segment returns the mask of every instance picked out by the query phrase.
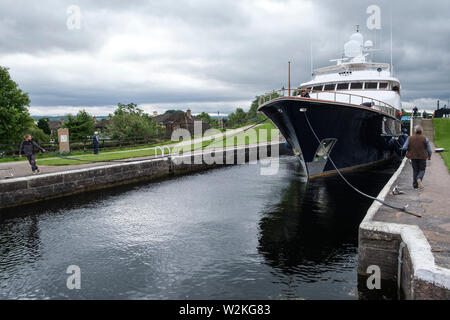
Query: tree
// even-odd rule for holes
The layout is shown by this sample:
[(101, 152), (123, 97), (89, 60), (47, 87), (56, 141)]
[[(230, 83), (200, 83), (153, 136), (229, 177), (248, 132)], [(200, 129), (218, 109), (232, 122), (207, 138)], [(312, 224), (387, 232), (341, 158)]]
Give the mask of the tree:
[(235, 112), (228, 115), (228, 125), (232, 127), (236, 126), (240, 126), (246, 124), (247, 122), (247, 115), (245, 111), (241, 108), (237, 108)]
[(200, 119), (205, 122), (209, 123), (211, 120), (212, 119), (210, 115), (204, 112), (202, 112), (202, 113), (196, 116), (199, 120)]
[(27, 107), (30, 103), (30, 100), (27, 94), (23, 92), (11, 78), (7, 68), (0, 66), (0, 143), (8, 144), (17, 143), (23, 139), (23, 135), (26, 133), (27, 129), (33, 126), (34, 122), (30, 116)]
[(215, 119), (213, 118), (208, 114), (204, 112), (203, 112), (195, 117), (207, 123), (213, 128), (217, 128), (219, 127), (219, 123), (218, 119)]
[(68, 116), (68, 120), (64, 123), (63, 127), (68, 128), (69, 130), (69, 134), (70, 140), (74, 141), (79, 140), (84, 140), (88, 137), (92, 136), (94, 131), (94, 121), (92, 116), (84, 110), (80, 110), (76, 116), (69, 114)]
[(50, 140), (50, 136), (47, 134), (40, 128), (34, 124), (26, 131), (26, 132), (32, 135), (33, 139), (39, 143), (49, 142)]
[[(228, 127), (242, 126), (248, 124), (252, 124), (262, 122), (268, 118), (259, 112), (258, 114), (259, 101), (262, 96), (256, 96), (252, 103), (248, 112), (246, 112), (241, 108), (237, 108), (235, 112), (230, 114), (228, 117)], [(276, 98), (280, 96), (277, 92), (271, 92), (270, 97), (266, 95), (267, 100)]]
[(249, 110), (247, 113), (247, 122), (250, 123), (255, 123), (263, 121), (266, 119), (268, 119), (262, 114), (257, 112), (259, 105), (259, 101), (260, 97), (258, 96), (256, 96), (254, 101), (253, 101)]
[(125, 104), (118, 103), (117, 109), (115, 110), (113, 115), (110, 115), (110, 122), (107, 129), (112, 138), (125, 140), (132, 139), (147, 139), (157, 137), (160, 133), (160, 126), (153, 120), (151, 116), (147, 114), (142, 110), (138, 108), (136, 104), (133, 103)]
[(185, 112), (181, 110), (169, 109), (171, 110), (167, 110), (164, 114), (174, 114), (179, 113), (183, 113)]
[(51, 134), (51, 130), (49, 124), (49, 118), (41, 118), (38, 120), (37, 127), (40, 128), (45, 134), (49, 135)]

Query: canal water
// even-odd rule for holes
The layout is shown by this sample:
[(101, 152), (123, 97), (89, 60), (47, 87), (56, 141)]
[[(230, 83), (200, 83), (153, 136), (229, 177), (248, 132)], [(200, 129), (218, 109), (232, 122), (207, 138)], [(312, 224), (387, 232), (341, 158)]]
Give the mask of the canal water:
[[(260, 164), (227, 167), (153, 183), (138, 184), (89, 193), (2, 211), (0, 218), (0, 299), (63, 299), (67, 298), (88, 299), (102, 298), (109, 299), (358, 299), (357, 280), (357, 248), (358, 226), (371, 202), (351, 190), (337, 177), (315, 180), (305, 183), (294, 157), (281, 157), (279, 172), (274, 176), (260, 176)], [(367, 193), (377, 195), (395, 170), (393, 164), (347, 175), (350, 181)], [(66, 285), (67, 277), (66, 270), (69, 265), (78, 265), (81, 271), (81, 290), (69, 290)]]

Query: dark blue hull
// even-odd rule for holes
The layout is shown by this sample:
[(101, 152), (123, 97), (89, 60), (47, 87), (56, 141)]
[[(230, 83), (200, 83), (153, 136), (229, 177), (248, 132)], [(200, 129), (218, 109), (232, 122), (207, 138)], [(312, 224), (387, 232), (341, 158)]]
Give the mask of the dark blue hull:
[[(344, 170), (351, 169), (390, 159), (396, 154), (395, 145), (391, 137), (401, 135), (401, 121), (370, 108), (341, 103), (323, 101), (301, 98), (286, 97), (276, 99), (261, 106), (259, 110), (272, 120), (290, 144), (294, 152), (299, 158), (306, 174), (310, 177), (318, 176), (335, 172), (334, 168), (327, 156), (332, 158), (337, 167)], [(321, 143), (319, 144), (306, 120), (306, 115)]]

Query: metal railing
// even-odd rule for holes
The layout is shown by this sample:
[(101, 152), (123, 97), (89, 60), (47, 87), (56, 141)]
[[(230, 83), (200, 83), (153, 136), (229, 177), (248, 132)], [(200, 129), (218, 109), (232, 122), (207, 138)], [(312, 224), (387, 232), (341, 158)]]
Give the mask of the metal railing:
[[(302, 98), (307, 98), (325, 101), (331, 101), (351, 104), (359, 106), (363, 106), (363, 103), (371, 103), (371, 108), (396, 118), (398, 110), (389, 104), (377, 99), (360, 95), (335, 91), (318, 91), (303, 89), (280, 89), (267, 93), (260, 97), (258, 102), (259, 106), (281, 97), (294, 97), (298, 96), (302, 97), (302, 93), (306, 93), (310, 96)], [(293, 95), (289, 95), (290, 92), (294, 93)]]

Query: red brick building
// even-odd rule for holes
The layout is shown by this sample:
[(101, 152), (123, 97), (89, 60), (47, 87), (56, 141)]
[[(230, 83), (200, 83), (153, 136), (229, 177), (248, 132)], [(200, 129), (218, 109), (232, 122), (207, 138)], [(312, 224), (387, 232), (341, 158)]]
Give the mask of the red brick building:
[(192, 111), (188, 109), (185, 113), (172, 113), (160, 115), (153, 118), (155, 122), (159, 124), (164, 127), (164, 139), (170, 139), (174, 130), (181, 128), (187, 129), (190, 133), (193, 138), (194, 134), (194, 121), (197, 122), (197, 121), (201, 123), (202, 130), (202, 134), (211, 127), (209, 124), (196, 117), (192, 116), (191, 112)]

